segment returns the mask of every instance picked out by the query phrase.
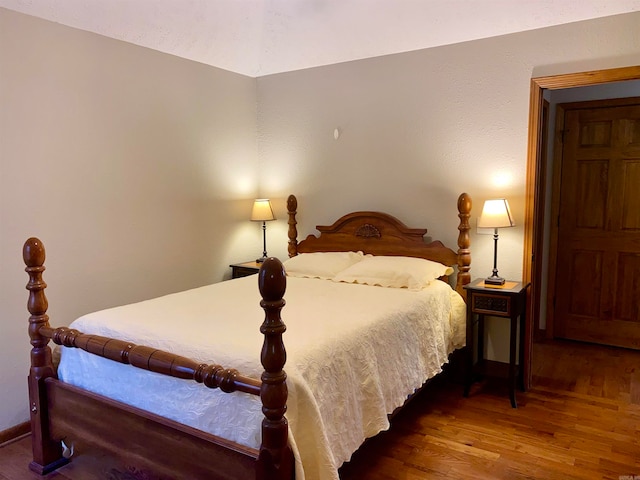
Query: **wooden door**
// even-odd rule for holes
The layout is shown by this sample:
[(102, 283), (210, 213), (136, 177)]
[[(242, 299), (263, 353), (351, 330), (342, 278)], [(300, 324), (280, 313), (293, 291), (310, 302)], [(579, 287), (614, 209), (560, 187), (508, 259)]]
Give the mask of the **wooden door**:
[(569, 109), (565, 111), (559, 211), (555, 292), (554, 335), (558, 337), (611, 345), (640, 349), (640, 98), (628, 100), (628, 105)]

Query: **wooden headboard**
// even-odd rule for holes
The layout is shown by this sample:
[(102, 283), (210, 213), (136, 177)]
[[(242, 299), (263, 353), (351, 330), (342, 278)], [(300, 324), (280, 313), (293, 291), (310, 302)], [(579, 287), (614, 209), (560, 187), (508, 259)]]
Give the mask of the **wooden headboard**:
[(448, 265), (458, 267), (456, 290), (462, 294), (464, 285), (470, 282), (470, 269), (471, 259), (469, 233), (469, 219), (472, 203), (468, 194), (464, 193), (458, 197), (459, 236), (457, 252), (447, 247), (440, 241), (436, 240), (426, 243), (424, 237), (427, 232), (425, 228), (409, 228), (393, 216), (385, 213), (369, 211), (353, 212), (342, 217), (330, 226), (317, 226), (320, 236), (310, 235), (298, 243), (296, 218), (298, 202), (294, 195), (290, 195), (287, 202), (289, 221), (288, 236), (289, 240), (288, 251), (290, 257), (303, 253), (330, 251), (362, 251), (367, 254), (408, 256), (424, 258)]

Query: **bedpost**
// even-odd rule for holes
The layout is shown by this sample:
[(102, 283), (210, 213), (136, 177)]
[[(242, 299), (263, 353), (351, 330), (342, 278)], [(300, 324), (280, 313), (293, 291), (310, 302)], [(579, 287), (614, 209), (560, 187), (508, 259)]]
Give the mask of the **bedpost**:
[(297, 223), (296, 219), (297, 209), (297, 198), (293, 195), (289, 195), (287, 202), (287, 207), (289, 219), (288, 222), (289, 227), (288, 230), (288, 251), (289, 257), (297, 256)]
[(69, 461), (62, 456), (61, 444), (52, 439), (49, 432), (48, 401), (45, 380), (50, 377), (57, 377), (53, 366), (51, 350), (48, 344), (49, 338), (41, 335), (39, 331), (42, 326), (49, 326), (47, 311), (48, 303), (44, 290), (47, 286), (42, 276), (44, 270), (45, 252), (44, 246), (40, 240), (32, 237), (25, 242), (23, 249), (23, 258), (26, 266), (25, 270), (29, 276), (29, 281), (26, 287), (29, 291), (28, 310), (31, 315), (29, 319), (29, 334), (32, 347), (30, 356), (31, 360), (30, 372), (28, 377), (30, 417), (33, 459), (29, 465), (30, 469), (42, 475), (46, 474)]
[(466, 292), (462, 287), (471, 282), (471, 274), (469, 273), (471, 261), (470, 238), (469, 234), (470, 226), (469, 221), (472, 204), (471, 198), (467, 193), (463, 193), (459, 196), (457, 205), (458, 209), (460, 222), (458, 228), (459, 232), (458, 241), (458, 271), (456, 287), (456, 291), (466, 298)]
[(282, 264), (277, 258), (267, 258), (260, 269), (258, 278), (260, 292), (263, 298), (260, 304), (265, 312), (265, 319), (259, 330), (264, 334), (264, 341), (261, 353), (261, 361), (264, 368), (261, 391), (262, 409), (265, 417), (262, 422), (262, 441), (258, 460), (257, 480), (291, 480), (293, 476), (293, 454), (288, 442), (288, 423), (285, 417), (288, 392), (284, 367), (286, 360), (286, 352), (282, 337), (286, 327), (281, 318), (280, 313), (285, 303), (283, 298), (286, 287), (286, 275)]

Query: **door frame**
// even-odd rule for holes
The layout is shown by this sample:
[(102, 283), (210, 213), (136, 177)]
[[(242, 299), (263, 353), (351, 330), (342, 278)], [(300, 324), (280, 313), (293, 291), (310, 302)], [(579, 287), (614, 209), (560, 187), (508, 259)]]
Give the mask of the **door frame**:
[(531, 282), (531, 287), (527, 310), (525, 330), (525, 361), (523, 367), (525, 388), (531, 387), (532, 366), (532, 351), (534, 335), (534, 327), (537, 322), (536, 314), (541, 300), (540, 283), (543, 261), (541, 249), (544, 237), (544, 201), (546, 185), (541, 173), (544, 168), (541, 152), (543, 101), (544, 89), (554, 90), (632, 80), (640, 80), (640, 66), (632, 66), (618, 68), (531, 78), (530, 90), (526, 180), (523, 261), (523, 283)]

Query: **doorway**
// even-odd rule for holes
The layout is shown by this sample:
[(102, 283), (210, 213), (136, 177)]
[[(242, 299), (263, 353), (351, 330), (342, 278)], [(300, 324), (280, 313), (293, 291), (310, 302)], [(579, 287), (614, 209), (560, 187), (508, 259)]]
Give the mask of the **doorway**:
[(544, 226), (545, 212), (541, 206), (546, 193), (544, 180), (542, 174), (544, 167), (541, 149), (543, 106), (545, 91), (564, 89), (632, 80), (640, 80), (640, 66), (613, 69), (535, 78), (531, 80), (526, 194), (525, 205), (523, 272), (523, 281), (532, 283), (525, 333), (525, 355), (524, 370), (525, 386), (530, 387), (531, 381), (532, 349), (536, 319), (534, 313), (541, 300), (541, 287), (540, 280), (544, 265), (541, 248), (544, 242), (545, 230)]

